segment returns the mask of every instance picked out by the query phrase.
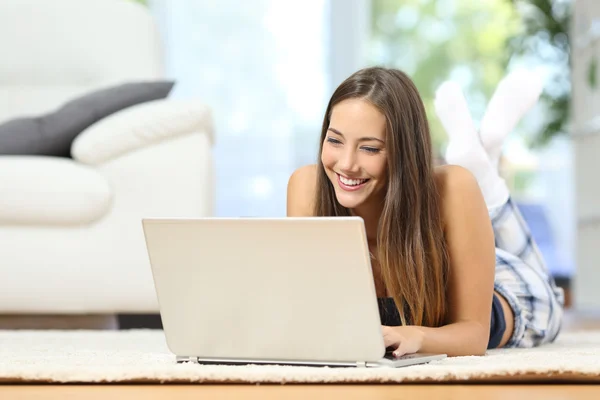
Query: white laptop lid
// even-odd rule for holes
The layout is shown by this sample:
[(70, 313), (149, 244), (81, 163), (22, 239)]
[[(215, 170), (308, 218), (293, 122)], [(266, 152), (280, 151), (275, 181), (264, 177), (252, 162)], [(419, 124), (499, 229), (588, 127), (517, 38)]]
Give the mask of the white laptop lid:
[(333, 218), (265, 218), (144, 219), (143, 226), (168, 347), (175, 355), (223, 359), (345, 362), (376, 361), (384, 357), (385, 351), (363, 220), (357, 217)]

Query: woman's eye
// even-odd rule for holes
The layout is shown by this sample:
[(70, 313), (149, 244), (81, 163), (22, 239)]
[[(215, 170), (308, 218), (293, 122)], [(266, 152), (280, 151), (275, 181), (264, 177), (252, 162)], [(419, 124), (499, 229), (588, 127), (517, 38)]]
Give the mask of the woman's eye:
[[(381, 151), (379, 148), (371, 147), (361, 147), (361, 149), (369, 153), (375, 154), (380, 152)], [(331, 137), (327, 137), (326, 141), (329, 143), (336, 145), (340, 145), (343, 143), (337, 139)]]
[(380, 149), (376, 148), (368, 147), (363, 147), (362, 149), (370, 153), (376, 153), (380, 152)]

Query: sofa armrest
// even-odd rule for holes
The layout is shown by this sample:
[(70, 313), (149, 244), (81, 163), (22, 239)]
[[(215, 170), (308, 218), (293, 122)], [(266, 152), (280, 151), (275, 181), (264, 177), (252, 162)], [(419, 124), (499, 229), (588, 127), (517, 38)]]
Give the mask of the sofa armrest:
[(211, 109), (205, 104), (196, 100), (184, 100), (162, 99), (144, 103), (124, 109), (97, 122), (78, 135), (71, 147), (71, 153), (73, 158), (83, 163), (95, 165), (107, 162), (124, 154), (175, 137), (187, 134), (202, 132), (208, 135), (210, 143), (214, 142), (214, 130)]
[(99, 172), (92, 168), (69, 159), (43, 156), (0, 156), (0, 225), (85, 225), (93, 222), (105, 215), (112, 205), (112, 191), (108, 182)]

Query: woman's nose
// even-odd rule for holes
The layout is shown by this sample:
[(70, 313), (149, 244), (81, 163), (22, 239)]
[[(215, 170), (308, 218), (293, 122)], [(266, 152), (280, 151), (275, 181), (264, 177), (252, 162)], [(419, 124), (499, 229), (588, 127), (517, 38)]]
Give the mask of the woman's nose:
[(357, 164), (356, 155), (354, 151), (345, 151), (342, 156), (339, 162), (339, 166), (342, 171), (352, 172), (356, 171), (358, 166)]

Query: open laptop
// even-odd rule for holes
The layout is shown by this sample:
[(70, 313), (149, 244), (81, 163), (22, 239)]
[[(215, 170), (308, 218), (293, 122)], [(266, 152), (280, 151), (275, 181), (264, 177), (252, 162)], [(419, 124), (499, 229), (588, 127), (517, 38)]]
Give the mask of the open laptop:
[(359, 217), (311, 218), (211, 218), (189, 219), (144, 219), (142, 223), (167, 344), (179, 362), (230, 364), (270, 364), (353, 367), (398, 367), (424, 363), (444, 358), (445, 354), (414, 354), (396, 358), (386, 353), (363, 220)]

